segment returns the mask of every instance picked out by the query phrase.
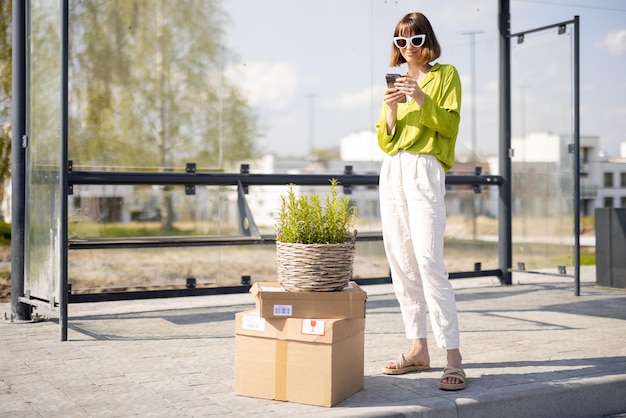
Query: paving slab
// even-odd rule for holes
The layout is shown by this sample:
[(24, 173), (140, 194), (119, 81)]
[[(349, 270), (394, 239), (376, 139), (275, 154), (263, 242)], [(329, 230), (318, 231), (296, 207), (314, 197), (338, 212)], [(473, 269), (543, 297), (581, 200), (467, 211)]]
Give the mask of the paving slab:
[[(445, 363), (445, 355), (430, 338), (431, 371), (390, 377), (379, 373), (383, 364), (410, 347), (404, 336), (400, 313), (390, 284), (362, 286), (368, 292), (365, 337), (365, 388), (332, 408), (236, 396), (234, 392), (234, 314), (252, 308), (255, 302), (250, 294), (75, 304), (69, 306), (69, 341), (59, 342), (59, 320), (47, 312), (38, 310), (46, 319), (39, 322), (0, 322), (0, 417), (202, 417), (206, 416), (259, 417), (310, 416), (337, 417), (577, 417), (592, 418), (625, 416), (626, 408), (626, 290), (596, 287), (594, 266), (581, 268), (581, 296), (575, 296), (572, 278), (514, 272), (512, 286), (500, 286), (496, 278), (454, 279), (458, 304), (462, 350), (468, 381), (466, 390), (447, 393), (436, 388)], [(10, 313), (10, 304), (0, 304), (0, 313)]]

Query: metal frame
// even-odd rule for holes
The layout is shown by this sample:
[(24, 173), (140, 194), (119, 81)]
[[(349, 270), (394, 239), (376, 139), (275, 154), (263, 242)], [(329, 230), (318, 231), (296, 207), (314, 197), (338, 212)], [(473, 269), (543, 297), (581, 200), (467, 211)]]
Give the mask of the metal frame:
[[(142, 248), (200, 246), (251, 245), (275, 244), (275, 235), (260, 235), (247, 205), (245, 195), (249, 186), (294, 184), (320, 186), (328, 185), (331, 177), (337, 179), (348, 194), (353, 186), (378, 186), (378, 175), (354, 175), (351, 166), (346, 166), (344, 175), (319, 175), (251, 174), (247, 166), (243, 165), (239, 174), (231, 173), (174, 173), (144, 172), (136, 173), (88, 172), (69, 172), (67, 177), (71, 187), (76, 184), (89, 185), (154, 185), (189, 185), (237, 186), (241, 236), (208, 236), (156, 237), (100, 239), (71, 239), (66, 242), (68, 250), (127, 248)], [(158, 290), (146, 290), (84, 294), (69, 294), (69, 303), (75, 303), (175, 297), (240, 293), (247, 293), (251, 287), (242, 280), (242, 286), (222, 286), (215, 288), (189, 288)], [(503, 182), (500, 176), (488, 175), (447, 175), (446, 185), (471, 185), (477, 193), (483, 185), (499, 185)], [(484, 270), (476, 269), (470, 272), (457, 272), (449, 273), (450, 279), (493, 276), (501, 278), (502, 274), (501, 270)], [(388, 276), (354, 279), (359, 284), (370, 284), (389, 283), (392, 279)], [(381, 232), (367, 233), (357, 235), (357, 242), (382, 240)], [(243, 228), (244, 223), (252, 226), (247, 230)]]
[[(574, 296), (580, 296), (580, 174), (580, 67), (580, 19), (577, 15), (571, 20), (565, 21), (528, 30), (508, 35), (507, 48), (507, 59), (509, 63), (507, 67), (507, 80), (500, 80), (506, 83), (508, 106), (508, 130), (509, 136), (508, 145), (510, 149), (510, 90), (511, 86), (510, 79), (510, 40), (517, 38), (518, 42), (522, 42), (526, 34), (541, 32), (557, 28), (559, 35), (565, 33), (564, 29), (568, 25), (573, 25), (574, 31), (573, 72), (573, 144), (569, 144), (569, 152), (575, 155), (572, 174), (574, 180), (573, 201), (574, 223), (574, 274), (569, 277), (574, 277)], [(552, 273), (545, 273), (520, 270), (514, 270), (511, 265), (510, 271), (523, 271), (527, 273), (553, 275)], [(510, 161), (511, 153), (509, 153), (508, 164), (508, 178), (511, 179), (511, 165)]]
[(26, 1), (13, 0), (12, 9), (13, 28), (12, 59), (12, 164), (11, 170), (12, 184), (11, 267), (11, 315), (20, 320), (31, 320), (32, 307), (20, 302), (19, 298), (24, 294), (24, 259), (25, 237), (25, 205), (26, 201), (25, 190), (25, 154), (24, 144), (26, 132), (26, 74)]
[(508, 285), (512, 284), (512, 206), (511, 183), (512, 179), (511, 158), (511, 61), (510, 34), (510, 0), (500, 0), (498, 20), (500, 56), (499, 64), (500, 104), (500, 135), (499, 158), (499, 167), (503, 182), (499, 189), (498, 226), (499, 248), (499, 265), (502, 272), (502, 282)]
[(60, 279), (59, 306), (60, 337), (61, 341), (67, 341), (68, 309), (68, 258), (67, 254), (68, 230), (67, 224), (68, 220), (68, 209), (67, 198), (69, 189), (68, 176), (69, 165), (68, 156), (68, 112), (69, 104), (68, 89), (69, 77), (68, 73), (69, 51), (69, 0), (61, 0), (61, 23), (62, 27), (61, 42), (61, 101), (60, 106), (61, 110), (60, 133), (60, 171), (59, 176), (61, 200), (61, 227), (60, 236), (62, 248), (60, 260)]

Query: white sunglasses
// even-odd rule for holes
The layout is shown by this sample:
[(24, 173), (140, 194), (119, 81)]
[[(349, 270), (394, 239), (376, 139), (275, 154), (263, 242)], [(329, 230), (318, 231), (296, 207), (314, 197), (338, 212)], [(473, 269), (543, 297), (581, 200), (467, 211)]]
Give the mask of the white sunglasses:
[(401, 49), (406, 48), (409, 42), (410, 42), (413, 47), (421, 47), (425, 42), (426, 34), (419, 34), (421, 35), (416, 35), (409, 38), (398, 36), (393, 38), (394, 43), (397, 47)]

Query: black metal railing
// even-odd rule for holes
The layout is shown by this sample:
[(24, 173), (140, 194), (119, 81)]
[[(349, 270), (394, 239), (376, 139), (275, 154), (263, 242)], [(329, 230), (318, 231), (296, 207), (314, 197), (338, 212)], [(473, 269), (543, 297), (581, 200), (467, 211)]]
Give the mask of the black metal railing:
[[(337, 179), (347, 195), (351, 193), (354, 186), (378, 186), (378, 175), (370, 174), (355, 174), (350, 166), (346, 166), (343, 173), (309, 174), (252, 174), (247, 165), (242, 165), (239, 173), (199, 173), (189, 169), (184, 172), (121, 172), (99, 171), (69, 171), (67, 177), (70, 193), (74, 185), (179, 185), (188, 188), (200, 185), (211, 186), (237, 186), (241, 235), (225, 236), (206, 235), (202, 236), (177, 236), (94, 238), (77, 238), (69, 239), (65, 246), (68, 250), (136, 248), (153, 248), (195, 246), (258, 245), (275, 243), (275, 235), (263, 235), (258, 232), (245, 198), (249, 186), (268, 186), (292, 184), (307, 186), (323, 186), (329, 184), (330, 179)], [(250, 285), (242, 282), (240, 286), (222, 286), (206, 288), (193, 288), (115, 292), (101, 292), (90, 294), (72, 294), (70, 288), (68, 301), (72, 303), (101, 301), (235, 293), (248, 292)], [(482, 175), (478, 169), (474, 175), (446, 175), (446, 185), (458, 186), (463, 185), (472, 187), (476, 193), (483, 186), (500, 186), (503, 178), (495, 175)], [(483, 270), (475, 268), (473, 271), (449, 273), (451, 279), (488, 276), (502, 277), (501, 270)], [(357, 242), (382, 240), (382, 232), (358, 233)], [(354, 279), (361, 284), (390, 282), (390, 277), (375, 277)]]

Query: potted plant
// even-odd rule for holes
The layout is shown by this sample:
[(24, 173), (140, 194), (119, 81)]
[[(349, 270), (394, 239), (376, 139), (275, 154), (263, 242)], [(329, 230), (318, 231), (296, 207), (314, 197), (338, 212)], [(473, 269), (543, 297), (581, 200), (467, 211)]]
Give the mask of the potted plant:
[(348, 197), (339, 198), (337, 179), (332, 179), (330, 183), (330, 192), (326, 197), (323, 204), (319, 194), (297, 197), (294, 191), (294, 185), (290, 183), (287, 195), (281, 197), (281, 206), (276, 226), (277, 277), (280, 284), (288, 291), (333, 291), (343, 289), (352, 277), (352, 268), (354, 259), (356, 239), (356, 231), (353, 226), (357, 213), (357, 208), (350, 204)]

